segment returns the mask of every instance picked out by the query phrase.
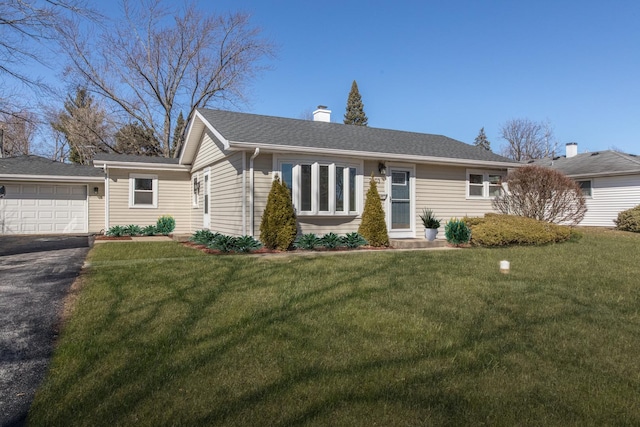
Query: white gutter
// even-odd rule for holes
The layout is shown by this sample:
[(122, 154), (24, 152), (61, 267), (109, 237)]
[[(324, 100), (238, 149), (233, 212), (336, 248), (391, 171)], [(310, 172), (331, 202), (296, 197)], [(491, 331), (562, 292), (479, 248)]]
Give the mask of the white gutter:
[(515, 162), (490, 161), (467, 159), (447, 158), (428, 156), (415, 156), (404, 154), (349, 150), (341, 150), (311, 147), (305, 147), (285, 145), (254, 143), (233, 141), (229, 141), (231, 150), (254, 149), (261, 148), (273, 152), (291, 153), (294, 152), (314, 154), (319, 154), (327, 156), (331, 155), (341, 157), (351, 157), (381, 160), (391, 160), (407, 162), (467, 166), (476, 167), (480, 166), (510, 168), (517, 168), (525, 165)]
[(110, 160), (93, 160), (94, 166), (102, 168), (107, 167), (123, 169), (150, 170), (182, 171), (190, 171), (190, 166), (176, 164), (158, 163), (136, 162), (108, 161)]
[(260, 152), (260, 148), (256, 146), (254, 153), (250, 158), (250, 203), (250, 233), (249, 235), (253, 237), (255, 228), (254, 209), (254, 159), (258, 156)]
[(0, 175), (0, 179), (4, 181), (23, 181), (46, 182), (79, 182), (83, 183), (90, 182), (94, 182), (98, 183), (104, 181), (104, 177), (70, 176), (44, 175), (17, 175), (13, 174), (11, 175)]

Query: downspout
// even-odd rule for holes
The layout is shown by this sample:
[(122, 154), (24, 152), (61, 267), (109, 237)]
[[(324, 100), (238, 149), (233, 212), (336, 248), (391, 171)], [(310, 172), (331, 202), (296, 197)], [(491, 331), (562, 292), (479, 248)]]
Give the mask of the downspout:
[(258, 156), (260, 152), (260, 148), (258, 147), (254, 150), (254, 154), (250, 158), (250, 202), (250, 231), (249, 235), (253, 237), (254, 235), (255, 224), (254, 213), (254, 159)]
[(242, 235), (245, 236), (246, 234), (246, 225), (247, 221), (246, 214), (246, 151), (242, 151)]
[(109, 172), (108, 167), (105, 163), (104, 167), (104, 171), (106, 176), (105, 181), (105, 216), (105, 222), (104, 233), (105, 231), (105, 234), (109, 227), (109, 194), (110, 196), (109, 187)]

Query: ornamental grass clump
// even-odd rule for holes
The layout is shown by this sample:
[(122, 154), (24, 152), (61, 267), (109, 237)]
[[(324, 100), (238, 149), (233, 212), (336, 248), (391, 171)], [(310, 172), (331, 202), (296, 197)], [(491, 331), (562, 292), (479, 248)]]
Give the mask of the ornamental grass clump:
[(614, 222), (616, 225), (616, 229), (623, 231), (626, 231), (640, 233), (640, 205), (636, 206), (636, 207), (620, 212)]
[(110, 227), (105, 233), (106, 236), (113, 237), (121, 237), (125, 235), (125, 229), (124, 227), (119, 225), (115, 225), (115, 226)]
[(352, 232), (347, 234), (341, 238), (342, 242), (342, 245), (348, 248), (352, 249), (367, 245), (368, 243), (365, 238), (360, 235), (360, 234), (356, 232)]
[(208, 245), (213, 242), (216, 237), (219, 236), (219, 233), (215, 233), (207, 229), (196, 230), (189, 240), (192, 242), (203, 245)]
[(337, 234), (331, 232), (326, 234), (321, 238), (320, 239), (320, 245), (327, 249), (334, 249), (340, 246), (341, 246), (342, 240)]
[(294, 210), (292, 205), (290, 192), (285, 183), (280, 181), (277, 174), (273, 181), (268, 197), (266, 206), (262, 215), (262, 219), (260, 227), (260, 239), (265, 247), (269, 249), (288, 250), (292, 245), (295, 240), (297, 232), (296, 218)]
[(142, 234), (142, 229), (140, 226), (133, 224), (124, 227), (123, 232), (124, 235), (131, 236), (137, 236)]
[(370, 245), (376, 247), (389, 246), (389, 239), (385, 219), (385, 215), (375, 181), (372, 174), (370, 181), (370, 186), (366, 196), (365, 205), (360, 226), (357, 232), (366, 239)]
[(164, 215), (159, 217), (156, 224), (156, 229), (159, 234), (167, 235), (174, 231), (176, 223), (174, 218), (170, 215)]
[(311, 233), (307, 233), (300, 236), (296, 239), (293, 246), (297, 249), (310, 250), (314, 250), (318, 246), (320, 246), (320, 239), (315, 234)]

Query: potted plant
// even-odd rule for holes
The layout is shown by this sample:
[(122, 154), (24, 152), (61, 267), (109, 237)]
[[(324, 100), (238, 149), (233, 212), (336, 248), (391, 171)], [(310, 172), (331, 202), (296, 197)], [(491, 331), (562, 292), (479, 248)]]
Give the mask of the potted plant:
[(429, 209), (423, 208), (423, 212), (420, 216), (420, 220), (421, 219), (425, 228), (425, 238), (429, 241), (434, 241), (436, 237), (438, 230), (440, 226), (440, 221), (434, 216), (433, 210)]

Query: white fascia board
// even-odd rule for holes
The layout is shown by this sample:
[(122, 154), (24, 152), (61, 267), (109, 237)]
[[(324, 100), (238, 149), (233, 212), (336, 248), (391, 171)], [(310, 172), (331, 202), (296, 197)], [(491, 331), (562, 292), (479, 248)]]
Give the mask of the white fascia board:
[(568, 177), (576, 179), (585, 178), (583, 179), (597, 177), (617, 176), (634, 175), (638, 175), (640, 178), (640, 170), (633, 170), (631, 171), (607, 172), (595, 173), (591, 173), (577, 174), (567, 175)]
[(414, 156), (392, 153), (386, 153), (368, 152), (349, 150), (328, 150), (324, 148), (306, 147), (299, 147), (269, 144), (229, 141), (232, 150), (254, 149), (258, 147), (266, 151), (272, 152), (293, 153), (292, 152), (325, 155), (330, 155), (342, 157), (351, 157), (367, 159), (402, 161), (407, 162), (462, 166), (485, 167), (517, 168), (524, 165), (518, 163), (464, 159), (448, 158), (425, 156)]
[(183, 171), (190, 172), (190, 166), (177, 164), (155, 163), (133, 162), (112, 161), (98, 160), (94, 160), (94, 166), (100, 168), (126, 169), (139, 170), (151, 170), (174, 171)]
[(45, 175), (17, 175), (13, 174), (11, 175), (0, 175), (0, 180), (7, 181), (23, 181), (46, 182), (69, 183), (81, 183), (92, 182), (99, 183), (104, 182), (105, 178), (104, 177), (84, 176), (67, 176)]

